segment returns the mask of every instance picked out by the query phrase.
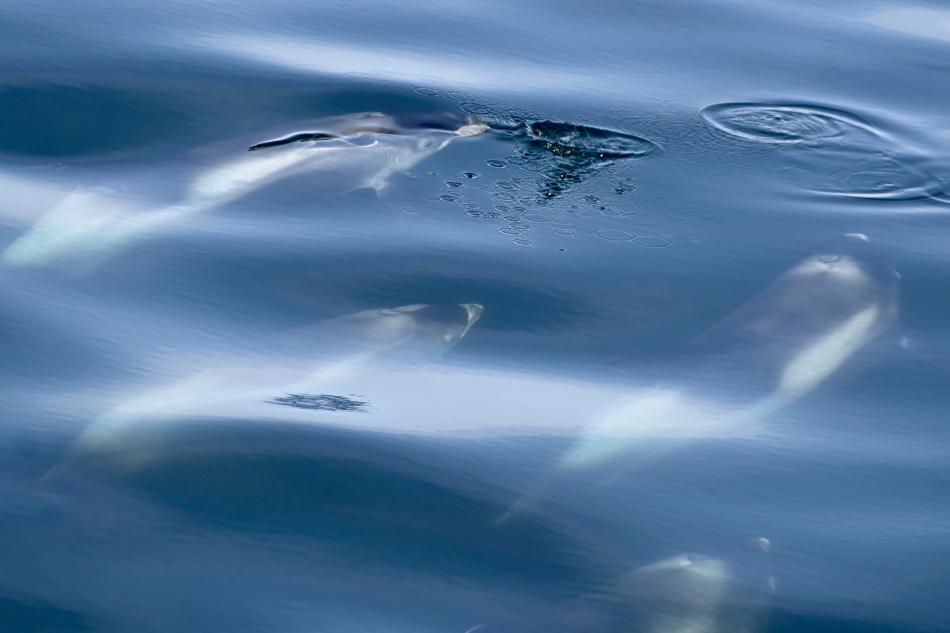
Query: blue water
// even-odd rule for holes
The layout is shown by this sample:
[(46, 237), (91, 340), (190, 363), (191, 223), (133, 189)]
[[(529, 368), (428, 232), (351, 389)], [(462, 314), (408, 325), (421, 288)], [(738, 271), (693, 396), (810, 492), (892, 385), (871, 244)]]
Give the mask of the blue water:
[(646, 633), (913, 632), (950, 631), (950, 466), (950, 355), (950, 9), (941, 2), (471, 2), (97, 2), (41, 1), (0, 7), (0, 628), (12, 632), (390, 632), (641, 631)]

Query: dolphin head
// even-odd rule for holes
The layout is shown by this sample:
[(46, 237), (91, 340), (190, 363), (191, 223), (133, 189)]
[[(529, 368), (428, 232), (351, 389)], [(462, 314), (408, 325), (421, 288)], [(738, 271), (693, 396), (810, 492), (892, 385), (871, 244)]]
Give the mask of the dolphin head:
[(632, 595), (653, 604), (664, 604), (675, 605), (677, 609), (687, 611), (694, 610), (711, 611), (717, 608), (725, 596), (732, 579), (731, 570), (723, 561), (702, 555), (690, 554), (683, 554), (640, 567), (625, 579)]
[[(782, 276), (789, 281), (809, 286), (814, 289), (812, 299), (824, 306), (823, 310), (833, 310), (840, 313), (839, 319), (868, 306), (875, 306), (878, 325), (892, 323), (897, 318), (900, 274), (883, 258), (878, 255), (870, 239), (863, 233), (849, 233), (840, 236), (824, 245)], [(814, 305), (813, 310), (820, 311), (819, 305)]]
[(354, 316), (365, 325), (364, 337), (378, 345), (399, 351), (400, 355), (439, 356), (460, 341), (482, 315), (483, 306), (472, 303), (461, 304), (416, 304), (366, 311)]

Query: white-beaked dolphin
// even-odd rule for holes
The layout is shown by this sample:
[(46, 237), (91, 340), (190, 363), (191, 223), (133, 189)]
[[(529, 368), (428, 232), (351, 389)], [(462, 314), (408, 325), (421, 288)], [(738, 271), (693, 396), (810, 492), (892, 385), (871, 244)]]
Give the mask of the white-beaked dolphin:
[(160, 452), (164, 433), (171, 433), (177, 419), (190, 418), (277, 419), (285, 411), (314, 414), (306, 408), (335, 409), (334, 404), (363, 404), (347, 397), (359, 386), (358, 374), (371, 365), (401, 366), (434, 361), (464, 337), (481, 316), (483, 306), (470, 304), (419, 304), (393, 308), (368, 310), (329, 320), (264, 341), (256, 353), (215, 356), (210, 365), (191, 369), (186, 378), (127, 397), (107, 410), (79, 435), (73, 454), (74, 458), (97, 459), (128, 466), (147, 461)]
[(487, 126), (447, 113), (396, 117), (378, 113), (360, 113), (327, 118), (313, 124), (318, 131), (300, 132), (240, 149), (241, 154), (218, 163), (186, 179), (181, 198), (169, 204), (158, 205), (133, 192), (140, 189), (148, 192), (150, 180), (165, 181), (147, 173), (122, 186), (80, 186), (67, 195), (28, 230), (5, 249), (0, 257), (6, 265), (26, 267), (60, 266), (70, 274), (82, 274), (91, 270), (136, 240), (152, 232), (230, 203), (278, 180), (305, 173), (326, 173), (349, 190), (367, 188), (382, 192), (395, 174), (405, 172), (457, 139), (487, 132)]
[(603, 467), (625, 471), (650, 464), (695, 441), (726, 437), (751, 437), (764, 434), (762, 421), (808, 394), (845, 365), (848, 360), (897, 322), (899, 274), (889, 265), (876, 259), (864, 234), (847, 234), (779, 276), (761, 293), (723, 319), (670, 364), (666, 380), (620, 399), (587, 425), (556, 466), (527, 491), (497, 521), (505, 522), (530, 504), (559, 476), (590, 471)]
[(853, 356), (897, 321), (899, 276), (893, 268), (875, 259), (864, 234), (847, 234), (832, 245), (807, 258), (777, 278), (762, 293), (715, 325), (679, 362), (678, 373), (646, 393), (636, 396), (593, 422), (561, 460), (561, 469), (577, 470), (617, 460), (648, 460), (652, 451), (664, 452), (666, 448), (650, 445), (651, 439), (691, 440), (721, 434), (725, 428), (753, 425), (808, 394), (841, 368)]

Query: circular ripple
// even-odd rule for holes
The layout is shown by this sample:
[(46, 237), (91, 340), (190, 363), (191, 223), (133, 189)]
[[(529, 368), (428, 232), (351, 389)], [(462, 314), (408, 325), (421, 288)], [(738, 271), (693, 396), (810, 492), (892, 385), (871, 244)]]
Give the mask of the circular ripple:
[(634, 243), (640, 246), (651, 248), (664, 248), (672, 246), (673, 242), (669, 239), (661, 236), (649, 235), (638, 235), (633, 240)]
[(464, 102), (459, 107), (466, 112), (479, 116), (486, 116), (491, 117), (499, 114), (495, 109), (488, 105), (476, 102)]
[(626, 231), (615, 229), (599, 229), (592, 231), (592, 234), (599, 238), (610, 241), (616, 241), (620, 242), (633, 240), (636, 236), (632, 233)]
[(551, 217), (543, 214), (533, 213), (528, 213), (523, 216), (525, 221), (535, 223), (546, 223), (551, 221)]
[(533, 246), (534, 243), (530, 240), (524, 239), (518, 238), (520, 239), (513, 239), (512, 242), (517, 245), (522, 246)]
[(505, 168), (507, 165), (505, 161), (501, 160), (493, 159), (485, 161), (486, 165), (495, 168)]
[(477, 96), (472, 93), (465, 90), (457, 89), (450, 89), (445, 92), (448, 97), (456, 101), (463, 102), (473, 102), (477, 100)]
[(523, 231), (519, 229), (510, 227), (503, 227), (496, 230), (499, 231), (498, 232), (505, 235), (513, 236), (522, 235)]
[(511, 118), (521, 120), (537, 120), (543, 117), (542, 113), (526, 108), (513, 107), (504, 109), (504, 113)]
[(857, 171), (846, 171), (837, 173), (830, 178), (831, 193), (852, 197), (871, 199), (903, 200), (932, 199), (939, 202), (946, 202), (948, 183), (926, 170), (912, 164), (908, 164), (891, 157), (881, 157), (863, 164)]
[(715, 213), (702, 209), (669, 209), (662, 211), (662, 214), (671, 220), (688, 223), (703, 223), (713, 221), (717, 217)]
[(418, 94), (426, 96), (439, 96), (440, 92), (436, 88), (425, 86), (413, 86), (412, 91)]
[(792, 143), (833, 141), (860, 131), (877, 135), (881, 134), (867, 122), (853, 114), (840, 110), (809, 105), (782, 104), (727, 103), (708, 106), (702, 110), (702, 116), (708, 124), (729, 135), (756, 142), (767, 143)]

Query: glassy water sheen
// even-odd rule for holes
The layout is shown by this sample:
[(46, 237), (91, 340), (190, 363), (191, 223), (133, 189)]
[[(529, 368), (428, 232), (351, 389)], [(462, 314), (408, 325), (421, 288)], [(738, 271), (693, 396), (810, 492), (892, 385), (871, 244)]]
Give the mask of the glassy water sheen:
[(0, 630), (5, 632), (566, 633), (948, 632), (950, 595), (950, 356), (950, 7), (934, 1), (491, 2), (124, 2), (40, 0), (0, 7)]

